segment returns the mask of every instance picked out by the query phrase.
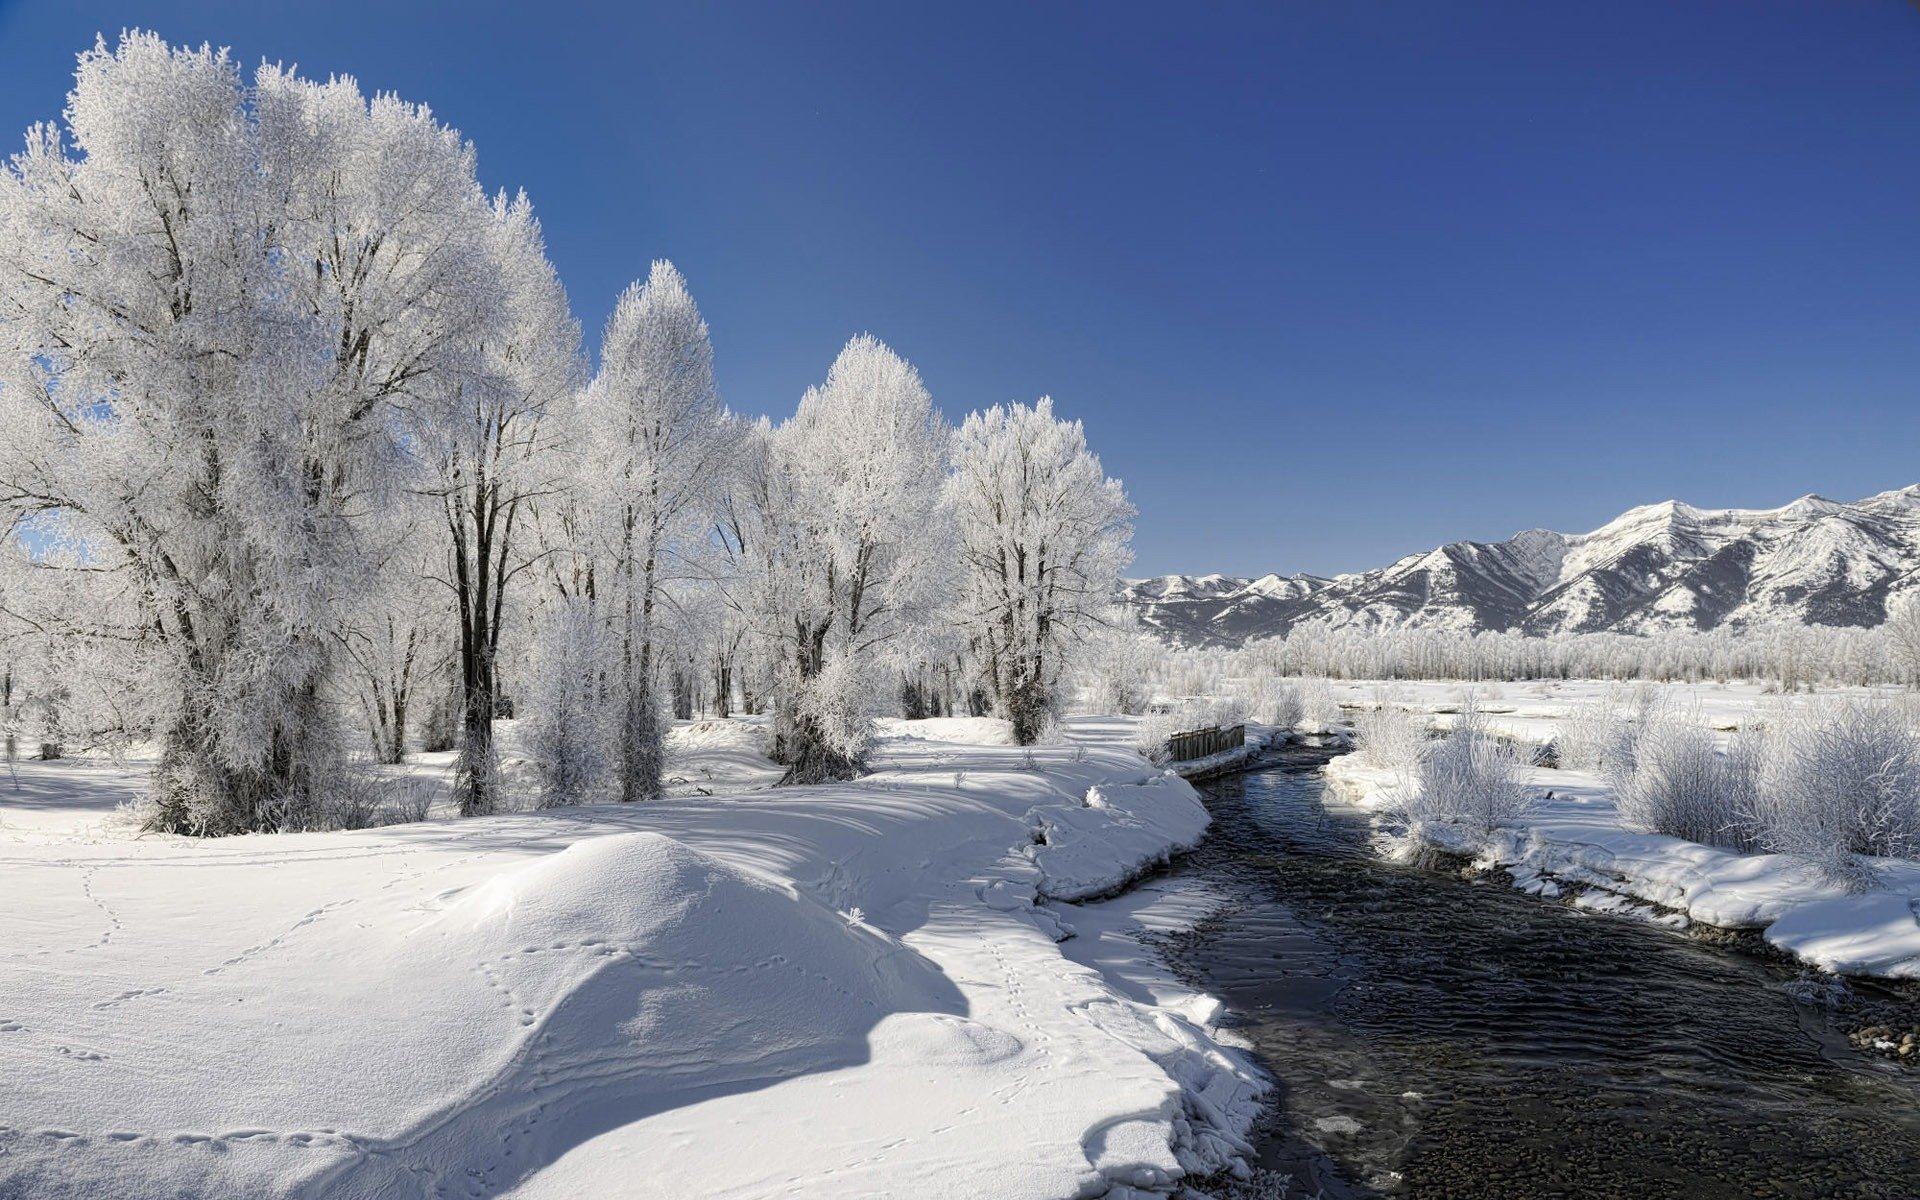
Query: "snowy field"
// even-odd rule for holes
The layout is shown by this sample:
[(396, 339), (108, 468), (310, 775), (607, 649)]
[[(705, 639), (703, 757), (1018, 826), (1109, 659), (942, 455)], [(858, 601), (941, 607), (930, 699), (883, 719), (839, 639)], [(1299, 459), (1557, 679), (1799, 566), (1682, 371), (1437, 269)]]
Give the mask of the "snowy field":
[(1178, 926), (1205, 903), (1158, 886), (1087, 906), (1202, 835), (1208, 817), (1190, 786), (1139, 759), (1121, 722), (1077, 721), (1066, 744), (1016, 750), (998, 721), (890, 722), (869, 776), (850, 784), (774, 790), (755, 724), (709, 722), (675, 731), (675, 796), (660, 802), (427, 822), (356, 832), (196, 840), (137, 834), (113, 809), (143, 786), (140, 764), (27, 763), (0, 790), (0, 849), (7, 881), (0, 993), (0, 1197), (291, 1196), (1122, 1196), (1235, 1166), (1263, 1086), (1250, 1063), (1211, 1032), (1217, 1006), (1168, 980), (1129, 931)]
[[(1776, 854), (1749, 854), (1625, 828), (1605, 781), (1591, 772), (1535, 767), (1525, 774), (1535, 802), (1525, 817), (1482, 837), (1442, 825), (1424, 828), (1425, 837), (1512, 873), (1517, 886), (1554, 896), (1573, 885), (1580, 905), (1682, 925), (1694, 921), (1729, 929), (1762, 930), (1769, 943), (1827, 971), (1853, 975), (1920, 979), (1920, 863), (1891, 859), (1873, 861), (1874, 887), (1849, 892), (1795, 858)], [(1666, 711), (1724, 734), (1765, 719), (1781, 699), (1757, 684), (1628, 685), (1587, 682), (1490, 684), (1335, 684), (1335, 695), (1343, 705), (1386, 704), (1428, 714), (1437, 729), (1451, 725), (1472, 690), (1492, 730), (1517, 741), (1547, 745), (1574, 707), (1608, 698), (1624, 701), (1637, 687), (1665, 693)], [(1398, 777), (1349, 754), (1330, 763), (1326, 775), (1343, 797), (1383, 813), (1391, 811)], [(1866, 690), (1822, 690), (1821, 696), (1866, 696)]]

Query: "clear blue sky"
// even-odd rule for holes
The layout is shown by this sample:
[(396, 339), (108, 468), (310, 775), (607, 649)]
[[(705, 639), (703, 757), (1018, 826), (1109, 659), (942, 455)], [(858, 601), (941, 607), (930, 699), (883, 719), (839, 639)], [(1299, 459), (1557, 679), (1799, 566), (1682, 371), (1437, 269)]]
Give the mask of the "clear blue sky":
[(681, 265), (713, 327), (723, 392), (736, 409), (785, 415), (850, 334), (870, 329), (915, 361), (948, 413), (1051, 392), (1140, 506), (1135, 573), (1358, 570), (1454, 537), (1499, 538), (1527, 525), (1588, 529), (1630, 505), (1675, 496), (1703, 505), (1782, 503), (1809, 490), (1845, 499), (1920, 480), (1920, 11), (1897, 0), (1172, 4), (679, 3), (673, 5), (0, 1), (0, 132), (58, 114), (77, 50), (129, 24), (287, 62), (425, 102), (476, 142), (486, 184), (529, 190), (591, 340), (621, 288), (660, 255)]

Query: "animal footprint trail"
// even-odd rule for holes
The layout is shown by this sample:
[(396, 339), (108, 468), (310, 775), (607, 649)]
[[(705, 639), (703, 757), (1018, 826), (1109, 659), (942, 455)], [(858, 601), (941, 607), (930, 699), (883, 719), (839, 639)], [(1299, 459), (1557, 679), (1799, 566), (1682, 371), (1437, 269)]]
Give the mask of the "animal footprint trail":
[(307, 913), (290, 928), (265, 942), (245, 949), (233, 957), (225, 960), (217, 967), (209, 968), (202, 972), (205, 976), (215, 976), (281, 946), (296, 932), (315, 923), (331, 913), (356, 903), (354, 897), (327, 903)]

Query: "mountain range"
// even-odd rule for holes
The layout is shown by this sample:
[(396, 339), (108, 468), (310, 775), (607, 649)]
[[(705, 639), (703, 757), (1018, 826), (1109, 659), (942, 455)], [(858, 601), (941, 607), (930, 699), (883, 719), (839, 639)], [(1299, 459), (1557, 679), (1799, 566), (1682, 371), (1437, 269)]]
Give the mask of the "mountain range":
[(1122, 597), (1150, 630), (1176, 645), (1239, 645), (1318, 618), (1336, 627), (1514, 631), (1541, 636), (1579, 632), (1646, 633), (1793, 622), (1839, 626), (1873, 626), (1884, 620), (1889, 603), (1920, 587), (1920, 484), (1845, 504), (1811, 494), (1778, 509), (1700, 509), (1674, 500), (1635, 508), (1592, 532), (1574, 535), (1533, 528), (1500, 542), (1456, 541), (1370, 571), (1328, 577), (1271, 574), (1255, 579), (1176, 575), (1125, 582)]

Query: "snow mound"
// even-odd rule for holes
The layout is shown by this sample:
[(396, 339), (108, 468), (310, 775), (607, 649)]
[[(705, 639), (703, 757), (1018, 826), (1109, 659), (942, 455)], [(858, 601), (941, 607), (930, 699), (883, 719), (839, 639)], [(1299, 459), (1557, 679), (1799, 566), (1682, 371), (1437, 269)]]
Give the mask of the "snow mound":
[(1195, 791), (1182, 779), (1160, 772), (1133, 783), (1109, 782), (1089, 788), (1082, 807), (1045, 806), (1030, 814), (1035, 840), (1024, 852), (1040, 873), (1039, 891), (1045, 897), (1072, 902), (1111, 893), (1171, 856), (1198, 843), (1211, 819)]
[[(265, 952), (155, 998), (154, 1005), (193, 1005), (219, 1026), (195, 1068), (151, 1074), (120, 1071), (117, 1038), (95, 1038), (90, 1089), (58, 1088), (74, 1107), (59, 1120), (70, 1138), (29, 1137), (10, 1147), (12, 1180), (34, 1196), (113, 1195), (115, 1179), (159, 1176), (185, 1194), (326, 1196), (331, 1200), (501, 1187), (603, 1129), (675, 1106), (691, 1091), (706, 1097), (866, 1061), (870, 1029), (892, 1009), (961, 1009), (960, 995), (929, 965), (880, 933), (654, 832), (590, 838), (442, 897), (440, 911), (370, 910), (280, 954)], [(284, 1004), (254, 1020), (244, 997), (270, 987), (305, 993), (292, 1022)], [(209, 1087), (205, 1063), (237, 1060), (249, 1066)], [(58, 1013), (25, 1018), (29, 1029), (57, 1026)], [(328, 1124), (344, 1111), (363, 1123), (346, 1131)], [(45, 1071), (70, 1068), (71, 1056), (51, 1057)], [(339, 1013), (353, 1013), (352, 1035), (339, 1028)]]
[(977, 746), (1015, 746), (1011, 723), (1004, 719), (988, 717), (948, 717), (907, 720), (891, 719), (881, 721), (880, 725), (885, 732), (896, 736), (921, 738), (925, 740)]

